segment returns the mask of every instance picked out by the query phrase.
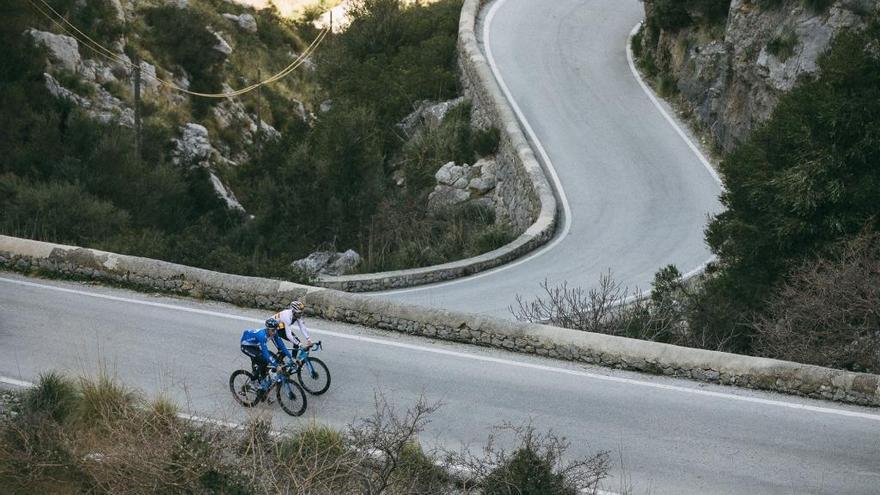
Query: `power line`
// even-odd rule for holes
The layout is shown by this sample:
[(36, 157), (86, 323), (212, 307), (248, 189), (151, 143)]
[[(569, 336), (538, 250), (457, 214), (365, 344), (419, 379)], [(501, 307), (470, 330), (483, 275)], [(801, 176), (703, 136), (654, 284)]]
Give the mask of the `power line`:
[[(210, 98), (227, 98), (241, 95), (267, 84), (277, 81), (288, 75), (299, 67), (317, 48), (330, 31), (324, 28), (300, 56), (279, 72), (265, 80), (250, 85), (240, 89), (222, 93), (204, 93), (192, 91), (178, 86), (172, 82), (156, 76), (147, 75), (164, 86), (194, 96)], [(128, 60), (94, 40), (71, 23), (67, 19), (44, 0), (38, 1), (63, 21), (63, 25), (32, 0), (28, 0), (32, 6), (62, 30), (87, 47), (104, 57), (125, 65), (130, 69), (135, 70), (135, 66)]]

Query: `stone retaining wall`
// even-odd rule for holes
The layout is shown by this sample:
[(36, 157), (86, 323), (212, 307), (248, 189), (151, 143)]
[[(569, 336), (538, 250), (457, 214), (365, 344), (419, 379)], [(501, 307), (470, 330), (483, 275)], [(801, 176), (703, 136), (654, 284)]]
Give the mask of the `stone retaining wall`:
[(610, 367), (693, 379), (708, 382), (739, 386), (864, 405), (880, 406), (880, 376), (843, 371), (789, 362), (702, 350), (539, 325), (513, 322), (461, 313), (400, 304), (338, 291), (300, 285), (281, 281), (225, 274), (160, 261), (81, 248), (0, 236), (0, 267), (27, 273), (33, 272), (110, 282), (147, 290), (160, 290), (275, 311), (296, 297), (305, 300), (309, 313), (321, 318), (446, 340), (499, 348), (520, 352)]
[(501, 206), (497, 210), (503, 212), (502, 220), (508, 222), (517, 231), (525, 231), (518, 238), (503, 247), (476, 257), (424, 268), (355, 275), (320, 277), (316, 282), (318, 286), (352, 292), (384, 290), (420, 285), (458, 278), (489, 269), (517, 258), (537, 248), (548, 241), (554, 233), (557, 219), (557, 204), (552, 187), (526, 138), (512, 109), (497, 83), (486, 59), (479, 48), (475, 34), (476, 22), (482, 0), (465, 0), (461, 13), (457, 48), (461, 79), (467, 97), (471, 100), (474, 110), (474, 124), (480, 127), (497, 127), (500, 131), (500, 140), (496, 160), (498, 164), (497, 198)]

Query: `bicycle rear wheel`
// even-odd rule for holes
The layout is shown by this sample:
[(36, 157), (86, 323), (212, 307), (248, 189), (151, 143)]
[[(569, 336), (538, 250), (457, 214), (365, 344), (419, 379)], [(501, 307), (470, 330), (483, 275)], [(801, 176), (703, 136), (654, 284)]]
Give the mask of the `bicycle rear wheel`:
[(300, 416), (305, 412), (307, 405), (307, 399), (305, 393), (299, 384), (289, 379), (288, 379), (276, 385), (276, 396), (279, 404), (285, 412), (292, 416)]
[(297, 379), (300, 385), (309, 393), (315, 395), (321, 395), (327, 391), (331, 382), (331, 376), (329, 370), (323, 361), (317, 358), (310, 357), (308, 360), (312, 365), (314, 372), (310, 371), (308, 364), (304, 363), (297, 371)]
[(229, 381), (229, 387), (235, 400), (242, 405), (246, 407), (253, 407), (260, 399), (260, 386), (253, 374), (245, 370), (237, 370), (231, 374)]

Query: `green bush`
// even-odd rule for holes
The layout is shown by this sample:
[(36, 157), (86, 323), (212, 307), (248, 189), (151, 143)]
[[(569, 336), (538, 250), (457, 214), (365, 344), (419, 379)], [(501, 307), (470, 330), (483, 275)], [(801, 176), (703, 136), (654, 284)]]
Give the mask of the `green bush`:
[(547, 459), (541, 457), (530, 445), (518, 448), (505, 465), (500, 466), (489, 475), (483, 490), (484, 495), (577, 495), (577, 488), (567, 485), (563, 476), (554, 472), (552, 463)]
[(26, 391), (23, 398), (24, 414), (45, 414), (56, 422), (62, 422), (68, 418), (77, 406), (78, 392), (74, 383), (61, 374), (51, 372), (41, 375), (35, 387)]
[[(880, 142), (875, 138), (880, 130), (880, 85), (880, 61), (867, 49), (880, 38), (880, 27), (875, 23), (862, 33), (840, 33), (828, 52), (819, 59), (820, 77), (804, 82), (782, 98), (770, 119), (724, 158), (720, 168), (726, 190), (720, 199), (727, 209), (710, 221), (705, 237), (718, 259), (715, 276), (706, 285), (706, 300), (724, 310), (711, 310), (710, 304), (693, 325), (742, 325), (751, 312), (761, 312), (773, 287), (784, 281), (786, 273), (802, 262), (824, 252), (837, 241), (855, 235), (867, 225), (877, 227), (880, 214)], [(749, 350), (747, 334), (740, 350)]]
[[(213, 48), (219, 41), (207, 28), (208, 20), (196, 10), (190, 8), (180, 9), (171, 4), (144, 10), (144, 18), (151, 29), (146, 40), (153, 54), (161, 54), (163, 65), (168, 66), (177, 65), (184, 69), (191, 78), (190, 90), (209, 93), (217, 92), (221, 89), (222, 75), (221, 66), (225, 60), (225, 56)], [(192, 101), (196, 110), (204, 111), (212, 100), (195, 97)]]

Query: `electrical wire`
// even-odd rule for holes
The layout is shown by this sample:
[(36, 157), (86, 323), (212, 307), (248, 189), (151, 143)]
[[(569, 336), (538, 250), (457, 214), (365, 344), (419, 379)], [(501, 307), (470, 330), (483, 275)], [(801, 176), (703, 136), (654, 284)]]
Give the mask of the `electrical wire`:
[[(209, 98), (228, 98), (244, 94), (264, 85), (272, 83), (285, 77), (302, 65), (305, 61), (318, 47), (330, 31), (326, 28), (321, 31), (307, 48), (291, 63), (273, 76), (240, 89), (222, 93), (206, 93), (196, 92), (179, 86), (172, 82), (157, 76), (148, 76), (164, 86), (193, 96)], [(82, 44), (104, 57), (128, 67), (132, 70), (141, 70), (135, 64), (99, 43), (76, 27), (44, 0), (37, 0), (63, 21), (63, 25), (32, 0), (27, 0), (31, 5), (58, 27)]]

